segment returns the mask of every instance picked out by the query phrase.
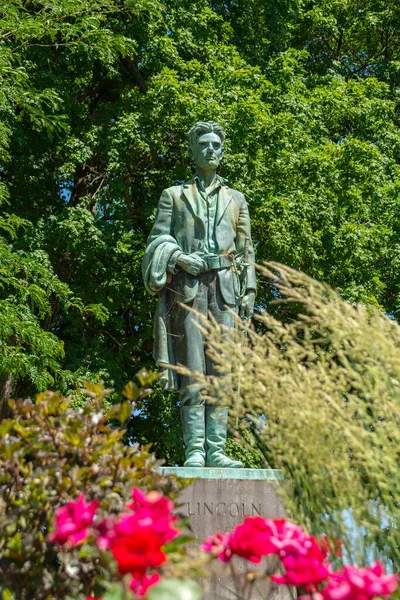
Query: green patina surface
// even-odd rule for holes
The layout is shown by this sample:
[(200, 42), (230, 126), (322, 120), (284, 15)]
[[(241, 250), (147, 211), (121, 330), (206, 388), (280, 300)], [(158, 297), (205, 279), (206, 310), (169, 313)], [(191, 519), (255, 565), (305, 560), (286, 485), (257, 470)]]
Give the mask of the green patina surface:
[(261, 469), (229, 468), (207, 468), (185, 467), (159, 467), (158, 472), (162, 475), (171, 476), (171, 475), (184, 478), (222, 479), (253, 480), (283, 480), (284, 476), (283, 471), (275, 469)]
[[(219, 375), (214, 362), (205, 352), (204, 330), (198, 325), (211, 314), (214, 321), (226, 330), (235, 328), (234, 311), (244, 318), (252, 317), (256, 290), (255, 261), (248, 206), (243, 194), (230, 188), (216, 172), (223, 155), (225, 132), (215, 121), (201, 122), (194, 124), (188, 133), (189, 151), (196, 167), (196, 175), (184, 184), (170, 187), (163, 191), (148, 240), (142, 266), (145, 288), (151, 295), (158, 295), (159, 300), (154, 322), (154, 357), (161, 370), (160, 382), (165, 389), (175, 389), (180, 391), (182, 425), (186, 460), (184, 464), (190, 471), (189, 477), (199, 477), (195, 470), (202, 467), (238, 469), (244, 464), (225, 455), (228, 417), (228, 408), (214, 405), (206, 406), (195, 372)], [(167, 365), (185, 365), (191, 373), (181, 374)]]

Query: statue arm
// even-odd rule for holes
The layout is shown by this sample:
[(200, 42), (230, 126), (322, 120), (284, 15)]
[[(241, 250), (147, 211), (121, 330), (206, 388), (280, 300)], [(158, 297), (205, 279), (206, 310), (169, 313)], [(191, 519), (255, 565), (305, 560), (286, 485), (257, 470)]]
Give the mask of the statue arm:
[(169, 235), (173, 236), (173, 199), (171, 194), (167, 188), (162, 193), (158, 205), (155, 220), (149, 236), (147, 242), (148, 245), (160, 235)]
[[(162, 193), (159, 201), (154, 224), (147, 241), (148, 246), (156, 239), (160, 236), (169, 235), (176, 239), (174, 235), (174, 227), (173, 198), (169, 190), (165, 189)], [(169, 259), (166, 269), (170, 275), (175, 275), (180, 268), (193, 275), (197, 275), (204, 270), (205, 266), (203, 260), (196, 254), (187, 255), (180, 249), (177, 241), (178, 248)]]
[(179, 269), (179, 265), (178, 263), (179, 259), (183, 254), (184, 253), (180, 250), (176, 250), (169, 259), (167, 267), (167, 271), (172, 275), (176, 274), (177, 273)]
[(240, 194), (241, 199), (239, 212), (239, 216), (236, 233), (236, 249), (238, 253), (244, 252), (247, 242), (248, 257), (248, 261), (250, 264), (247, 268), (247, 284), (246, 293), (252, 291), (255, 296), (256, 288), (255, 259), (254, 248), (252, 243), (251, 234), (250, 216), (249, 215), (248, 206), (243, 194)]

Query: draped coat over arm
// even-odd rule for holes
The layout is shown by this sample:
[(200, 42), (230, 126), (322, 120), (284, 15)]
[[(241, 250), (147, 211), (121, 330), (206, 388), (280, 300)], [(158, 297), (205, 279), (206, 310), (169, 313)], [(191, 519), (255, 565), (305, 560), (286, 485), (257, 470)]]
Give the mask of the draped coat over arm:
[[(194, 178), (182, 185), (174, 186), (163, 191), (159, 202), (154, 224), (150, 233), (143, 263), (143, 272), (146, 288), (150, 293), (159, 294), (159, 304), (154, 323), (154, 358), (158, 364), (175, 364), (173, 342), (168, 337), (168, 308), (170, 300), (166, 284), (168, 260), (160, 261), (160, 248), (165, 247), (168, 259), (176, 252), (204, 254), (206, 234), (204, 204), (196, 189), (196, 183)], [(256, 281), (254, 263), (254, 251), (251, 239), (250, 221), (247, 203), (242, 193), (232, 189), (223, 183), (219, 191), (215, 226), (216, 238), (219, 256), (243, 257), (247, 253), (246, 289), (256, 290)], [(231, 307), (237, 307), (240, 303), (240, 293), (237, 274), (233, 268), (226, 268), (218, 271), (219, 288), (224, 302)], [(198, 288), (198, 278), (185, 272), (174, 279), (174, 298), (184, 303), (190, 303), (196, 295)], [(177, 388), (176, 377), (169, 371), (169, 382), (165, 382), (167, 387)], [(165, 275), (159, 271), (165, 268)]]

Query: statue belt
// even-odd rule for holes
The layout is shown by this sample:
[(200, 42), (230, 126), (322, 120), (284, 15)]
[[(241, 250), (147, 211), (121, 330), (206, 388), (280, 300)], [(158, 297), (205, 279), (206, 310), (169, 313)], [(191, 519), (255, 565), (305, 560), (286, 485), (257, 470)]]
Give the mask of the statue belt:
[(206, 266), (205, 272), (208, 271), (224, 269), (229, 268), (233, 265), (234, 261), (234, 255), (230, 254), (231, 255), (206, 255), (202, 256), (203, 261), (205, 262)]

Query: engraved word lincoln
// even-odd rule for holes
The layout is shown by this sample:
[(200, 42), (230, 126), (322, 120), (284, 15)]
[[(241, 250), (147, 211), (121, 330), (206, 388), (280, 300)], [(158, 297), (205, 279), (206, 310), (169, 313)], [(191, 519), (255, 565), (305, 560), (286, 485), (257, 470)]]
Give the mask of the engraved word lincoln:
[(216, 173), (223, 155), (225, 132), (217, 122), (197, 122), (188, 133), (189, 153), (195, 164), (196, 173), (193, 178), (183, 184), (170, 187), (162, 192), (153, 227), (149, 236), (142, 267), (145, 286), (148, 292), (159, 297), (154, 323), (154, 359), (163, 370), (161, 380), (165, 388), (180, 390), (181, 414), (186, 455), (185, 467), (218, 467), (237, 468), (243, 466), (241, 462), (229, 459), (225, 454), (228, 408), (205, 404), (200, 388), (190, 376), (182, 376), (164, 366), (182, 364), (191, 370), (210, 375), (216, 374), (215, 366), (206, 352), (202, 331), (196, 326), (199, 318), (194, 312), (188, 311), (187, 306), (206, 318), (211, 315), (221, 325), (228, 328), (234, 327), (233, 311), (245, 318), (252, 316), (256, 291), (256, 283), (248, 206), (242, 193), (229, 187), (226, 181)]

